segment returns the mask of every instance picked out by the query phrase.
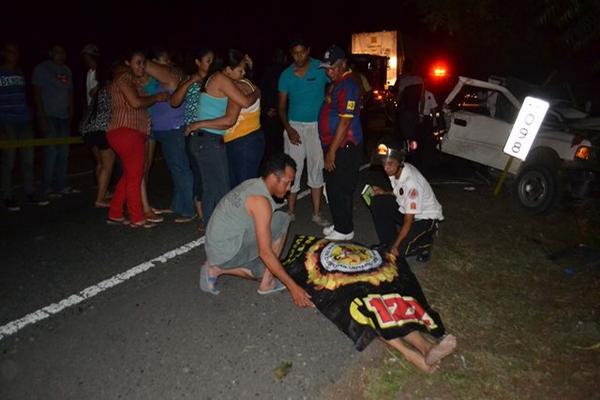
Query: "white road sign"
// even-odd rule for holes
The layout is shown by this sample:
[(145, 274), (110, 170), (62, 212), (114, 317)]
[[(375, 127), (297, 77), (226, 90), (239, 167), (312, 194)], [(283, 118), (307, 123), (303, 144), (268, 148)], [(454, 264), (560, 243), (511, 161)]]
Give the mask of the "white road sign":
[(525, 161), (526, 157), (537, 134), (549, 107), (549, 103), (545, 101), (532, 97), (526, 97), (523, 103), (511, 132), (504, 148), (504, 152), (509, 155)]

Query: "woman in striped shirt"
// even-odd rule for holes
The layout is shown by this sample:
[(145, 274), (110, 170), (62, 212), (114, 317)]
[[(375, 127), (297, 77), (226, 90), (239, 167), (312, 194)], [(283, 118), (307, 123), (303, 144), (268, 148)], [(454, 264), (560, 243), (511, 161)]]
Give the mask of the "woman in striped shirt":
[(131, 226), (149, 228), (155, 225), (146, 220), (142, 206), (141, 190), (144, 168), (145, 145), (150, 129), (150, 118), (147, 108), (157, 102), (167, 101), (169, 93), (161, 92), (151, 96), (146, 96), (138, 82), (145, 76), (145, 56), (141, 51), (135, 50), (129, 52), (124, 60), (124, 64), (116, 68), (115, 77), (109, 88), (111, 99), (111, 119), (108, 129), (107, 138), (111, 146), (122, 160), (123, 166), (123, 174), (117, 185), (110, 204), (108, 223), (128, 223), (123, 214), (126, 202)]

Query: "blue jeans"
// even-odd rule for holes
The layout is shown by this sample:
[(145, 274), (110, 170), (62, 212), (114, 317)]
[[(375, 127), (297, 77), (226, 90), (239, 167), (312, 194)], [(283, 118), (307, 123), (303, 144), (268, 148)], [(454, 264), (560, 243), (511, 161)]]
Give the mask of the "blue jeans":
[(183, 129), (176, 129), (172, 130), (153, 131), (152, 135), (154, 139), (161, 144), (161, 148), (171, 175), (173, 184), (173, 195), (171, 205), (171, 209), (179, 215), (187, 217), (195, 215), (195, 210), (193, 200), (193, 177), (186, 149), (186, 143)]
[[(15, 158), (17, 149), (19, 152), (23, 177), (25, 194), (29, 195), (33, 194), (34, 188), (34, 154), (33, 147), (23, 147), (16, 149), (3, 149), (1, 153), (0, 182), (0, 198), (7, 199), (13, 196), (11, 181)], [(33, 130), (30, 121), (18, 122), (6, 122), (0, 123), (9, 140), (23, 140), (33, 138)]]
[(207, 224), (216, 206), (221, 199), (230, 189), (227, 156), (225, 146), (222, 140), (222, 136), (203, 131), (199, 131), (194, 136), (190, 137), (189, 148), (191, 154), (194, 160), (199, 167), (202, 183), (202, 206), (205, 224)]
[[(66, 189), (66, 184), (68, 164), (69, 148), (69, 144), (46, 146), (44, 152), (43, 191), (47, 193), (51, 191), (59, 193)], [(69, 135), (69, 120), (52, 117), (48, 117), (48, 130), (46, 134), (46, 138), (67, 138)]]
[(265, 137), (263, 132), (259, 129), (241, 138), (226, 143), (227, 156), (229, 165), (230, 186), (233, 188), (248, 179), (255, 178), (259, 175), (258, 171), (265, 149)]

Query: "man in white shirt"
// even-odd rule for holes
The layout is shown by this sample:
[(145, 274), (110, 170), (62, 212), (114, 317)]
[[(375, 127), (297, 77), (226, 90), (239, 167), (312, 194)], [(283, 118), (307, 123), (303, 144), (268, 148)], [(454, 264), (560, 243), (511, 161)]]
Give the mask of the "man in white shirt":
[(373, 190), (375, 194), (370, 206), (375, 226), (381, 245), (389, 249), (392, 254), (405, 257), (417, 254), (417, 261), (424, 262), (430, 259), (430, 251), (439, 222), (443, 220), (442, 208), (428, 182), (414, 166), (404, 161), (406, 153), (405, 147), (396, 141), (390, 140), (385, 143), (380, 144), (377, 149), (377, 155), (383, 166), (390, 180), (392, 191), (387, 191), (374, 185)]
[(98, 82), (96, 76), (96, 72), (98, 65), (99, 49), (96, 45), (92, 44), (87, 44), (82, 49), (81, 53), (85, 66), (87, 70), (86, 75), (86, 106), (90, 106), (92, 99), (96, 93), (97, 89)]

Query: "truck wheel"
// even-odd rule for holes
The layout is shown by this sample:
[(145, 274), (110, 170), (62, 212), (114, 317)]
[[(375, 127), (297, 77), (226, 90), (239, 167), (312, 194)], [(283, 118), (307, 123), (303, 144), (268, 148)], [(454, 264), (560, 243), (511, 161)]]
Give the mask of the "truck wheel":
[(537, 164), (524, 167), (517, 177), (515, 188), (515, 192), (517, 199), (522, 206), (530, 212), (537, 215), (549, 213), (557, 204), (560, 196), (560, 189), (559, 178), (556, 170), (545, 165)]

